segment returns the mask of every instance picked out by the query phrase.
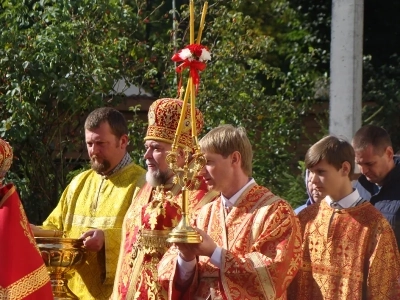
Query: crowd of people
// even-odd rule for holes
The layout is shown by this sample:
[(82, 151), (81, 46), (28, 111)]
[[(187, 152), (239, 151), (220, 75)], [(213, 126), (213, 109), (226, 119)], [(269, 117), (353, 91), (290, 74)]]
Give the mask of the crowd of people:
[[(69, 282), (69, 287), (78, 298), (83, 300), (122, 299), (296, 299), (303, 300), (334, 299), (363, 300), (400, 299), (400, 186), (400, 159), (395, 156), (389, 135), (383, 128), (372, 125), (361, 127), (350, 142), (334, 136), (326, 136), (310, 147), (305, 155), (307, 200), (304, 205), (295, 210), (283, 199), (257, 183), (252, 176), (253, 149), (244, 128), (225, 124), (212, 129), (201, 138), (199, 144), (206, 164), (192, 180), (187, 192), (190, 223), (201, 238), (201, 243), (167, 242), (168, 233), (177, 225), (182, 215), (182, 187), (168, 157), (172, 150), (176, 151), (174, 164), (182, 169), (193, 166), (196, 156), (191, 131), (192, 125), (201, 133), (204, 121), (202, 114), (197, 108), (193, 124), (188, 111), (184, 129), (177, 142), (179, 148), (171, 149), (182, 110), (182, 100), (165, 98), (155, 101), (149, 109), (147, 134), (144, 138), (146, 170), (135, 164), (127, 152), (128, 130), (124, 115), (112, 108), (98, 108), (89, 114), (85, 123), (85, 137), (91, 168), (75, 177), (64, 191), (56, 208), (40, 226), (29, 225), (13, 183), (1, 185), (12, 160), (12, 147), (0, 140), (0, 238), (18, 229), (21, 242), (13, 239), (14, 247), (0, 246), (0, 257), (7, 258), (8, 266), (0, 274), (0, 299), (26, 299), (15, 295), (16, 291), (25, 291), (27, 299), (52, 299), (49, 279), (34, 243), (33, 235), (49, 229), (71, 238), (82, 239), (87, 252), (85, 263), (78, 267)], [(31, 249), (32, 254), (22, 260), (13, 251), (21, 246)], [(28, 274), (38, 273), (35, 288), (24, 288)], [(12, 212), (13, 220), (24, 220), (22, 227), (9, 222)], [(356, 164), (362, 174), (357, 180), (353, 177)]]

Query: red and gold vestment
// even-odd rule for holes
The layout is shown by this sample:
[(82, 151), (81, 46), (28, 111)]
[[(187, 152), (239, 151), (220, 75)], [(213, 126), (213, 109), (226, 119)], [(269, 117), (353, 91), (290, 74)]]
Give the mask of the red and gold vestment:
[[(157, 249), (147, 249), (141, 244), (142, 228), (142, 210), (149, 202), (153, 200), (153, 187), (146, 183), (132, 203), (125, 217), (123, 228), (123, 235), (115, 283), (113, 293), (111, 299), (139, 299), (143, 300), (152, 299), (167, 299), (167, 291), (162, 289), (157, 282), (157, 264), (169, 246), (165, 241), (165, 237), (160, 237), (159, 246)], [(199, 208), (211, 201), (216, 197), (216, 192), (209, 192), (205, 183), (201, 179), (198, 186), (189, 191), (189, 212), (195, 214)], [(172, 195), (171, 201), (180, 205), (182, 204), (181, 185), (175, 184), (170, 187), (165, 187)], [(156, 233), (157, 229), (152, 232)]]
[(289, 299), (298, 300), (340, 299), (353, 300), (362, 300), (366, 299), (377, 300), (391, 300), (400, 299), (400, 258), (394, 234), (389, 224), (379, 211), (367, 201), (357, 206), (340, 210), (331, 208), (324, 199), (323, 201), (308, 207), (299, 213), (299, 217), (303, 238), (302, 265), (295, 279), (289, 287)]
[(199, 256), (192, 283), (186, 291), (178, 291), (174, 285), (174, 278), (177, 265), (178, 248), (171, 247), (159, 264), (159, 279), (165, 289), (169, 288), (169, 299), (231, 299), (235, 300), (252, 299), (286, 299), (286, 289), (296, 274), (300, 265), (301, 241), (300, 230), (298, 220), (289, 204), (285, 201), (274, 195), (268, 189), (253, 183), (242, 194), (227, 216), (221, 200), (218, 198), (203, 208), (199, 213), (196, 221), (197, 227), (203, 230), (222, 248), (221, 269), (211, 264), (209, 257)]
[(49, 275), (41, 255), (35, 241), (21, 202), (15, 187), (11, 183), (0, 188), (0, 288), (0, 299), (9, 300), (36, 300), (38, 299), (49, 300), (53, 298)]

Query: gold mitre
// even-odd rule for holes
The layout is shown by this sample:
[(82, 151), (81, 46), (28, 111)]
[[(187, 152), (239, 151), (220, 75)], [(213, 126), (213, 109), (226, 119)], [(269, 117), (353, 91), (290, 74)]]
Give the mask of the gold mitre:
[[(182, 111), (183, 101), (179, 99), (167, 98), (162, 98), (153, 102), (149, 109), (148, 116), (148, 127), (145, 140), (155, 140), (173, 144), (174, 138), (178, 125)], [(187, 108), (183, 123), (183, 127), (181, 133), (177, 142), (179, 146), (184, 147), (193, 148), (192, 135), (192, 125), (190, 109)], [(198, 134), (203, 129), (204, 123), (203, 116), (199, 109), (196, 108), (195, 117), (196, 123), (196, 127)]]

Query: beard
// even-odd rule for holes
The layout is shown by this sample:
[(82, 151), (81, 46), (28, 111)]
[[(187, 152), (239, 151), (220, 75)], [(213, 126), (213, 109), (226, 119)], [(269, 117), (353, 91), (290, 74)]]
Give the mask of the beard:
[(165, 185), (171, 177), (171, 171), (169, 171), (161, 172), (160, 170), (154, 171), (150, 171), (148, 170), (146, 174), (146, 180), (152, 187), (156, 187), (161, 185)]
[(90, 162), (92, 170), (93, 170), (97, 173), (104, 173), (110, 169), (111, 165), (109, 161), (105, 159), (104, 159), (102, 163), (100, 163), (95, 159), (98, 157), (94, 156), (92, 158), (91, 156)]

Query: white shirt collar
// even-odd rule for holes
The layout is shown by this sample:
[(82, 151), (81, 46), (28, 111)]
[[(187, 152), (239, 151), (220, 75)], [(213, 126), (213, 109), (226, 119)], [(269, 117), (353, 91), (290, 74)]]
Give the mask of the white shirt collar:
[(254, 178), (251, 178), (248, 183), (244, 186), (236, 193), (230, 198), (228, 199), (224, 196), (221, 194), (222, 203), (223, 203), (225, 207), (230, 207), (234, 206), (237, 201), (247, 187), (255, 182)]
[[(345, 197), (338, 201), (336, 201), (337, 204), (339, 204), (341, 208), (349, 208), (357, 205), (357, 204), (361, 198), (357, 189), (356, 188), (353, 192)], [(334, 203), (336, 202), (334, 201), (332, 200), (330, 196), (326, 196), (325, 199), (329, 206), (334, 207), (334, 205), (330, 205)]]

